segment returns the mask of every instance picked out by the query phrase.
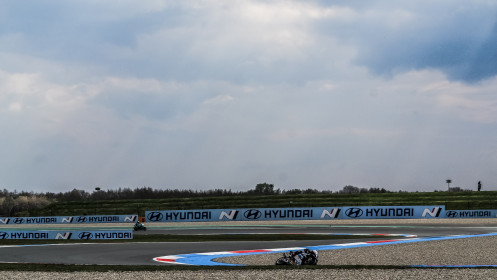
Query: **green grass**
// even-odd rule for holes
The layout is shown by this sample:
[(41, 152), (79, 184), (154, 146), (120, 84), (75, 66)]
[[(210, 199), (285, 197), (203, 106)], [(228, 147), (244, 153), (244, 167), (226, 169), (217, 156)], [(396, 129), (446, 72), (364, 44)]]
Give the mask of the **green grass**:
[(376, 206), (399, 206), (422, 205), (443, 205), (449, 210), (490, 209), (497, 209), (497, 191), (486, 191), (484, 192), (432, 192), (353, 194), (310, 194), (288, 195), (232, 196), (208, 197), (149, 199), (101, 201), (69, 202), (54, 203), (42, 209), (33, 210), (23, 215), (38, 216), (93, 215), (137, 214), (144, 216), (145, 211), (166, 210), (211, 209), (258, 208), (314, 207)]

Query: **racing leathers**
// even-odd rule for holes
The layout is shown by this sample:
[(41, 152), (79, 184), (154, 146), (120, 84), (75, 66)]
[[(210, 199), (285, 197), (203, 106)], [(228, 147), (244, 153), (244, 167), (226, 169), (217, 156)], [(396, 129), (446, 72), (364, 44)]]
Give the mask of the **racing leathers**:
[(318, 251), (314, 250), (305, 249), (304, 251), (300, 251), (292, 252), (292, 258), (291, 258), (294, 265), (313, 265), (317, 264), (318, 256)]

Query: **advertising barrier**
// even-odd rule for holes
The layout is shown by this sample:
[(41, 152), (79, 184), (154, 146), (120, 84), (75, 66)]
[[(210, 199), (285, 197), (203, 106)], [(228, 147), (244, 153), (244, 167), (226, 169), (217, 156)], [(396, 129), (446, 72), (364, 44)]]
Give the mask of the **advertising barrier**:
[(129, 239), (133, 239), (133, 230), (126, 230), (124, 231), (0, 231), (0, 239), (60, 239), (83, 240), (100, 240)]
[(13, 224), (74, 224), (97, 223), (135, 223), (138, 219), (138, 215), (97, 215), (93, 216), (61, 216), (39, 217), (10, 217), (0, 218), (0, 225)]
[(446, 210), (443, 215), (442, 218), (452, 218), (450, 219), (457, 218), (496, 218), (497, 216), (497, 210)]
[(268, 220), (322, 220), (345, 219), (415, 219), (442, 218), (441, 214), (446, 211), (444, 206), (368, 206), (366, 207), (320, 207), (298, 208), (265, 208), (243, 209), (216, 209), (182, 210), (146, 211), (145, 216), (147, 222), (195, 222), (218, 221), (250, 221), (257, 220), (261, 221)]

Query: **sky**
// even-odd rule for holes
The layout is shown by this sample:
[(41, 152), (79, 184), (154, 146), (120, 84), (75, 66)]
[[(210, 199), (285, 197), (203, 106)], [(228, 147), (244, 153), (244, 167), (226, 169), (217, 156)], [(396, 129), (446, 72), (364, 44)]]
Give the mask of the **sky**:
[(475, 189), (480, 180), (484, 190), (497, 190), (497, 2), (488, 0), (394, 1), (322, 1), (190, 0), (106, 1), (40, 0), (36, 1), (0, 1), (0, 188), (40, 192), (65, 192), (74, 188), (86, 190), (146, 187), (206, 190), (217, 189), (248, 190), (265, 181), (281, 189), (313, 189), (337, 191), (348, 185), (364, 188), (376, 187), (394, 191), (430, 191), (447, 189), (446, 179), (452, 179), (451, 187)]

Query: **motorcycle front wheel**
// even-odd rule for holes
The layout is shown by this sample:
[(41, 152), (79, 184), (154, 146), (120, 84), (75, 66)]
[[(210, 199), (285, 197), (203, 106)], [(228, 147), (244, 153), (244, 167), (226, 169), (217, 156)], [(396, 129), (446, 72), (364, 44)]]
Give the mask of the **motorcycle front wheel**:
[(312, 257), (306, 260), (306, 265), (317, 265), (318, 260), (316, 258)]
[(278, 265), (291, 265), (291, 264), (287, 258), (281, 257), (278, 259), (277, 260), (275, 264)]

